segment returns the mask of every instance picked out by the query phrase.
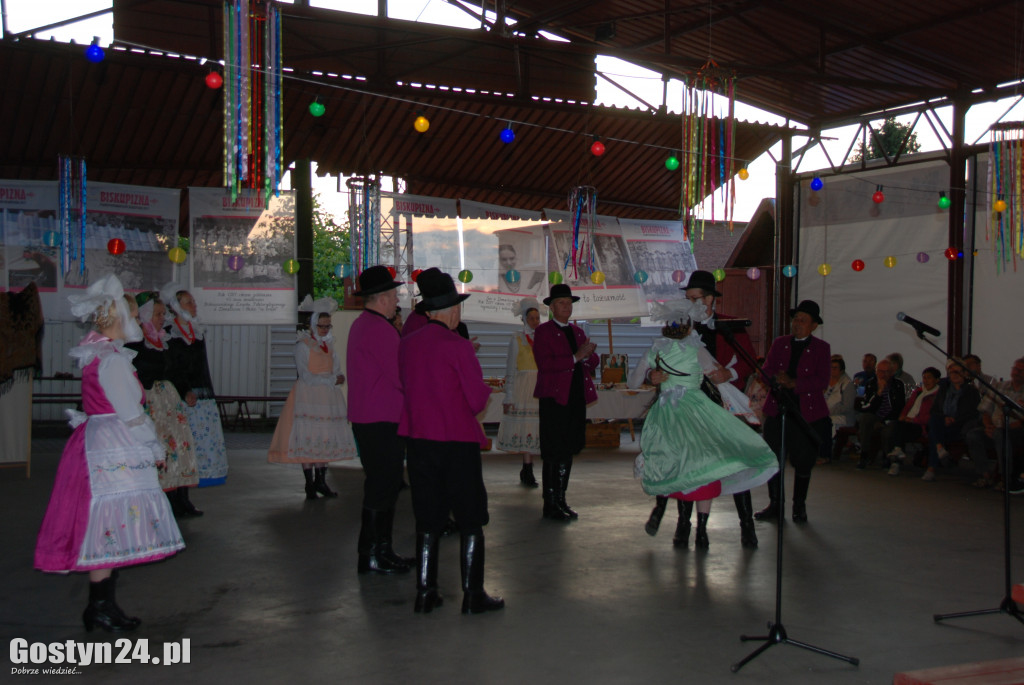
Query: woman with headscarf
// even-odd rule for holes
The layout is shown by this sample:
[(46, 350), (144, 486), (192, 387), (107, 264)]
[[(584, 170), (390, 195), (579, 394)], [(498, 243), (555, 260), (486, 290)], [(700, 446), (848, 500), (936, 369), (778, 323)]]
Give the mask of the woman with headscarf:
[(185, 546), (157, 477), (157, 464), (164, 460), (164, 449), (142, 407), (144, 393), (132, 366), (133, 351), (124, 349), (125, 340), (138, 341), (142, 333), (131, 317), (118, 279), (110, 274), (93, 283), (84, 293), (69, 297), (73, 315), (93, 322), (94, 329), (70, 353), (82, 369), (82, 405), (85, 413), (67, 410), (74, 430), (63, 451), (50, 500), (37, 540), (34, 565), (45, 572), (88, 572), (90, 583), (89, 601), (82, 618), (88, 632), (97, 626), (109, 632), (131, 631), (140, 625), (139, 619), (127, 616), (115, 602), (116, 568), (154, 561), (174, 554)]
[(503, 414), (497, 437), (497, 447), (504, 451), (523, 454), (523, 464), (520, 474), (520, 482), (525, 486), (533, 488), (539, 487), (533, 472), (533, 457), (540, 454), (539, 425), (539, 401), (533, 397), (537, 376), (537, 366), (533, 354), (534, 331), (540, 323), (539, 305), (535, 298), (525, 298), (518, 301), (512, 310), (523, 321), (523, 327), (513, 335), (509, 345), (504, 385), (505, 397), (503, 404)]
[[(661, 334), (632, 375), (630, 385), (636, 386), (643, 377), (659, 387), (659, 396), (645, 418), (636, 470), (646, 493), (657, 496), (658, 523), (669, 497), (680, 501), (680, 520), (673, 543), (679, 547), (687, 546), (691, 527), (690, 514), (696, 501), (698, 526), (695, 543), (697, 549), (708, 549), (707, 523), (713, 498), (745, 491), (764, 483), (779, 470), (777, 459), (765, 441), (733, 413), (712, 401), (700, 388), (704, 374), (713, 371), (716, 364), (692, 326), (691, 319), (699, 316), (701, 304), (683, 300), (657, 306), (651, 315), (666, 322)], [(719, 386), (726, 406), (734, 405), (737, 414), (749, 411), (745, 396), (727, 381)]]
[(352, 430), (349, 424), (347, 406), (340, 387), (346, 380), (341, 371), (340, 357), (335, 353), (331, 317), (338, 305), (332, 298), (322, 298), (313, 302), (308, 294), (300, 307), (300, 312), (311, 312), (309, 329), (300, 332), (294, 350), (298, 378), (289, 395), (275, 430), (268, 456), (270, 463), (300, 464), (304, 472), (306, 499), (317, 499), (317, 494), (332, 498), (338, 496), (326, 483), (327, 462), (352, 459), (357, 456)]
[(190, 292), (176, 283), (169, 283), (160, 290), (161, 299), (174, 315), (167, 329), (170, 336), (168, 342), (168, 368), (171, 382), (184, 401), (199, 473), (199, 487), (219, 485), (226, 481), (228, 465), (222, 427), (211, 380), (204, 336), (205, 329), (198, 317), (195, 299)]
[(169, 379), (168, 341), (169, 335), (164, 329), (166, 307), (156, 292), (144, 292), (135, 297), (144, 340), (126, 345), (137, 353), (133, 362), (139, 379), (146, 392), (146, 408), (165, 449), (164, 466), (158, 471), (161, 487), (166, 493), (176, 516), (203, 516), (190, 500), (189, 490), (199, 483), (199, 475), (188, 422), (186, 405)]

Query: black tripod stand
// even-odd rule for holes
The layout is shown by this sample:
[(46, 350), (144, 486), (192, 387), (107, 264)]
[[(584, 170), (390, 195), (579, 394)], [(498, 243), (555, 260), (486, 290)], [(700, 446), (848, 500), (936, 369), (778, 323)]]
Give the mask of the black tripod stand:
[(768, 384), (777, 400), (781, 413), (781, 441), (778, 456), (779, 463), (776, 579), (775, 620), (768, 623), (768, 634), (761, 636), (740, 635), (741, 641), (763, 641), (762, 645), (747, 656), (730, 667), (732, 672), (738, 672), (742, 667), (772, 646), (778, 644), (788, 644), (847, 662), (853, 665), (859, 665), (859, 658), (846, 656), (823, 648), (789, 638), (782, 621), (783, 542), (784, 538), (785, 466), (787, 459), (787, 419), (792, 418), (801, 429), (807, 433), (814, 443), (819, 443), (818, 437), (800, 413), (796, 397), (781, 387), (775, 379), (767, 375), (763, 368), (743, 349), (735, 341), (731, 331), (727, 327), (721, 332), (734, 351), (752, 365)]
[(901, 313), (899, 318), (914, 327), (918, 337), (923, 340), (962, 368), (969, 377), (976, 380), (1002, 401), (1004, 409), (1003, 454), (1003, 497), (1004, 591), (1003, 598), (999, 606), (995, 608), (945, 614), (933, 614), (933, 621), (939, 622), (944, 620), (991, 614), (1007, 614), (1024, 624), (1024, 612), (1012, 598), (1011, 564), (1012, 554), (1010, 515), (1010, 492), (1012, 460), (1012, 448), (1008, 426), (1011, 416), (1024, 417), (1024, 409), (1012, 400), (925, 337), (924, 332), (939, 333), (933, 329)]

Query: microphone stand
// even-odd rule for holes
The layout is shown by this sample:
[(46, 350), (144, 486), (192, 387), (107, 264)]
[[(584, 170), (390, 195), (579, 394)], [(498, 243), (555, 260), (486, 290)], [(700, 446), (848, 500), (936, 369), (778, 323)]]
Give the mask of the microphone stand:
[(1024, 409), (1010, 398), (1005, 395), (924, 336), (924, 330), (914, 325), (917, 336), (962, 368), (969, 377), (979, 382), (1002, 401), (1004, 409), (1003, 443), (1004, 451), (1002, 468), (1003, 474), (1004, 591), (1003, 599), (996, 608), (944, 614), (933, 614), (933, 621), (939, 622), (944, 620), (991, 614), (1006, 614), (1024, 624), (1024, 612), (1012, 598), (1011, 562), (1012, 556), (1010, 513), (1010, 492), (1011, 477), (1010, 472), (1013, 462), (1010, 435), (1008, 425), (1010, 417), (1014, 414), (1024, 418)]
[(800, 413), (795, 395), (784, 391), (775, 379), (769, 376), (751, 355), (736, 342), (733, 332), (727, 327), (720, 331), (733, 351), (750, 364), (765, 381), (774, 393), (781, 412), (781, 442), (778, 456), (779, 464), (779, 477), (777, 537), (776, 588), (774, 621), (767, 624), (768, 634), (761, 636), (740, 635), (742, 642), (761, 640), (763, 644), (744, 658), (729, 668), (734, 673), (738, 672), (742, 667), (772, 646), (779, 644), (788, 644), (856, 665), (860, 664), (858, 658), (846, 656), (829, 650), (792, 639), (788, 635), (782, 621), (782, 592), (783, 564), (785, 468), (787, 457), (787, 419), (792, 418), (800, 429), (808, 435), (816, 445), (820, 445), (820, 440)]

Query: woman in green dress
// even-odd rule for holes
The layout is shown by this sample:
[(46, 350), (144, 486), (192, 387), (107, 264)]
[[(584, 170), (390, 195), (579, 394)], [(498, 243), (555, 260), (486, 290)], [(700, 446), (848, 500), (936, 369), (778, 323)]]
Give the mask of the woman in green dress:
[(680, 500), (680, 523), (675, 542), (678, 547), (688, 544), (690, 512), (695, 501), (698, 514), (698, 526), (695, 547), (708, 550), (707, 523), (713, 497), (745, 491), (764, 483), (778, 471), (777, 458), (763, 439), (740, 419), (708, 398), (700, 388), (703, 375), (714, 369), (715, 362), (691, 326), (691, 303), (684, 301), (661, 304), (652, 314), (667, 323), (631, 377), (635, 386), (642, 379), (660, 387), (658, 397), (646, 416), (641, 436), (641, 453), (637, 459), (637, 473), (647, 494), (659, 496), (659, 506), (664, 507), (664, 497)]

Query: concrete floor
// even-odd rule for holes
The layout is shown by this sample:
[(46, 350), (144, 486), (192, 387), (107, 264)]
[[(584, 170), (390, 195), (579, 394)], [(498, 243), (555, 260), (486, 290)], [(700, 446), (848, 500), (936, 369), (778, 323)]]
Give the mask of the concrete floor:
[[(95, 665), (79, 669), (85, 680), (109, 683), (262, 683), (295, 682), (370, 683), (630, 683), (683, 679), (698, 683), (889, 683), (898, 671), (1024, 655), (1024, 625), (1004, 614), (934, 623), (932, 614), (997, 607), (1003, 598), (1002, 496), (970, 487), (968, 472), (944, 474), (931, 485), (910, 474), (893, 479), (880, 470), (856, 471), (850, 461), (816, 468), (808, 502), (809, 524), (786, 524), (782, 622), (791, 638), (861, 659), (858, 667), (789, 645), (775, 645), (734, 675), (729, 668), (760, 644), (738, 640), (741, 634), (763, 635), (775, 611), (776, 527), (759, 522), (760, 550), (743, 550), (731, 500), (717, 501), (710, 520), (710, 552), (672, 549), (673, 514), (654, 539), (642, 532), (651, 504), (631, 475), (637, 447), (625, 432), (619, 450), (586, 450), (575, 463), (568, 499), (581, 518), (568, 526), (540, 519), (540, 493), (517, 485), (518, 460), (498, 452), (484, 454), (490, 502), (485, 587), (508, 601), (505, 611), (479, 616), (461, 616), (457, 539), (443, 540), (439, 582), (447, 603), (429, 616), (413, 615), (414, 577), (358, 576), (355, 569), (362, 477), (358, 469), (331, 467), (329, 479), (340, 498), (306, 502), (300, 472), (265, 463), (269, 434), (228, 434), (231, 469), (227, 486), (194, 492), (193, 500), (207, 515), (180, 523), (188, 548), (171, 560), (122, 572), (119, 603), (145, 623), (131, 638), (147, 638), (154, 655), (165, 642), (191, 639), (190, 665)], [(63, 442), (60, 430), (36, 428), (32, 479), (10, 469), (0, 472), (3, 583), (0, 590), (0, 633), (34, 642), (111, 641), (117, 637), (84, 631), (79, 617), (88, 597), (86, 579), (42, 574), (31, 569), (34, 542)], [(399, 500), (394, 545), (402, 554), (413, 555), (414, 528), (407, 490)], [(1024, 582), (1024, 515), (1021, 497), (1012, 501), (1015, 582)], [(754, 493), (755, 508), (767, 503), (764, 488)]]

